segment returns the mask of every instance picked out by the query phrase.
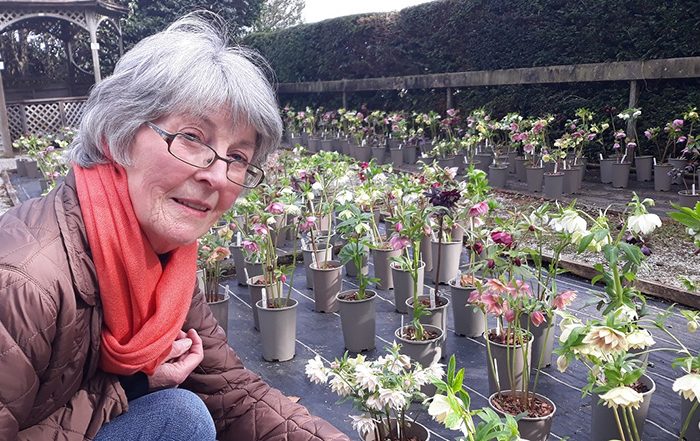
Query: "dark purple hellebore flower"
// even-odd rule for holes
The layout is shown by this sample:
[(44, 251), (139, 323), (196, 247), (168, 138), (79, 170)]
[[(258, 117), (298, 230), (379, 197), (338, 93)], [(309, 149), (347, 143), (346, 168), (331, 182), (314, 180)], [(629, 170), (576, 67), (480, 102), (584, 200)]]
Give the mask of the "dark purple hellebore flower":
[(447, 209), (452, 209), (461, 197), (460, 191), (456, 189), (448, 190), (440, 190), (440, 188), (434, 188), (436, 187), (430, 189), (430, 191), (426, 192), (425, 195), (433, 206), (439, 206), (444, 207)]

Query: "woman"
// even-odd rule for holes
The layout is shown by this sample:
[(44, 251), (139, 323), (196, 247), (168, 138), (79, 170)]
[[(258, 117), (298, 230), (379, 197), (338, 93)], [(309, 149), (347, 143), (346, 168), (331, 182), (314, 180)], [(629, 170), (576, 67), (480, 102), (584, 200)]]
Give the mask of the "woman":
[(243, 367), (208, 308), (202, 293), (195, 289), (196, 241), (227, 210), (245, 187), (255, 187), (264, 177), (258, 166), (280, 141), (281, 124), (273, 91), (251, 52), (227, 47), (223, 32), (196, 16), (187, 16), (164, 31), (141, 41), (118, 62), (113, 75), (94, 87), (85, 107), (79, 132), (69, 154), (74, 166), (64, 183), (44, 198), (31, 200), (7, 212), (0, 221), (0, 439), (123, 440), (135, 439), (230, 440), (348, 440), (327, 422), (313, 416)]

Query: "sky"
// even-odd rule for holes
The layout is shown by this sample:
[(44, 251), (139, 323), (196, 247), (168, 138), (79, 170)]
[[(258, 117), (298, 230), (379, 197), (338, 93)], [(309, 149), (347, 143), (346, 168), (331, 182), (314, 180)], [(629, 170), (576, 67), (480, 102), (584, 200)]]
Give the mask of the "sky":
[(428, 2), (433, 0), (306, 0), (304, 9), (302, 13), (302, 18), (305, 23), (311, 23), (337, 17), (370, 12), (383, 12), (394, 11), (419, 4)]

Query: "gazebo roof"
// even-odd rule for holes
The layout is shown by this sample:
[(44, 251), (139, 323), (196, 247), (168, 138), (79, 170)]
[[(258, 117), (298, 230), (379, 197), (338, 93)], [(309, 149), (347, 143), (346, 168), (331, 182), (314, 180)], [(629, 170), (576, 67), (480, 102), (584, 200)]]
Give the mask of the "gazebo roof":
[(44, 10), (49, 9), (72, 10), (83, 10), (90, 9), (102, 15), (113, 17), (117, 17), (128, 13), (128, 8), (107, 0), (4, 0), (0, 2), (0, 11), (15, 10)]

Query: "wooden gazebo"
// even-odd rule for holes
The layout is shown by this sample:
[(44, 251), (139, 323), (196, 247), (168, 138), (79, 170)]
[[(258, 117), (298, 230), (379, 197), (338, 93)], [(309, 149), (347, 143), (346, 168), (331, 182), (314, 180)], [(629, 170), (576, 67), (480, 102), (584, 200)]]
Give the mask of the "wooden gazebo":
[[(95, 84), (101, 80), (97, 35), (98, 28), (103, 21), (109, 20), (119, 35), (119, 49), (121, 54), (123, 48), (120, 22), (119, 18), (127, 14), (127, 8), (116, 4), (108, 0), (1, 0), (0, 5), (0, 34), (13, 29), (19, 23), (26, 20), (31, 21), (30, 26), (22, 22), (23, 27), (30, 27), (37, 30), (47, 29), (47, 19), (56, 19), (75, 24), (79, 27), (88, 31), (90, 38)], [(12, 156), (12, 150), (8, 116), (2, 79), (2, 63), (0, 60), (0, 137), (2, 142), (1, 156)], [(70, 37), (65, 31), (56, 36), (65, 42), (69, 60), (71, 56)]]

